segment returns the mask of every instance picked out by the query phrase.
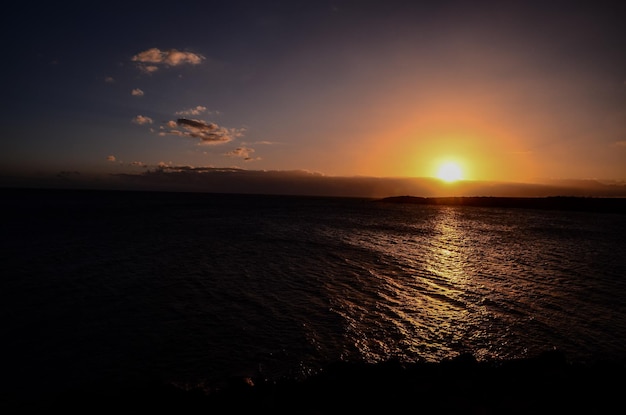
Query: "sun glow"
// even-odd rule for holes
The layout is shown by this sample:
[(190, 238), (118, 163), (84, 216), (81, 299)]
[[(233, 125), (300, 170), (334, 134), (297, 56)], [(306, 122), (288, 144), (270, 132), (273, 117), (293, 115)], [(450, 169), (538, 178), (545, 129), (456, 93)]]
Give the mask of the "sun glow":
[(442, 180), (448, 182), (453, 182), (462, 179), (463, 175), (460, 167), (457, 163), (451, 162), (446, 162), (440, 166), (437, 172), (437, 177)]

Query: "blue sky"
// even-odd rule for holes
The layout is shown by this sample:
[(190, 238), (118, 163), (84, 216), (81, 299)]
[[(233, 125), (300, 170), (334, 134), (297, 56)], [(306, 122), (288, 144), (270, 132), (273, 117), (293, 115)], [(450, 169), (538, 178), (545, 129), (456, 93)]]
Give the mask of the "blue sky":
[(626, 56), (625, 7), (601, 3), (550, 2), (548, 6), (525, 2), (408, 2), (390, 1), (326, 1), (278, 2), (222, 1), (153, 3), (91, 2), (83, 4), (16, 4), (16, 11), (2, 17), (6, 55), (3, 87), (1, 174), (5, 177), (38, 176), (123, 177), (161, 172), (208, 172), (212, 169), (235, 169), (258, 172), (295, 171), (331, 177), (433, 177), (443, 161), (457, 162), (466, 180), (529, 182), (554, 179), (626, 180)]

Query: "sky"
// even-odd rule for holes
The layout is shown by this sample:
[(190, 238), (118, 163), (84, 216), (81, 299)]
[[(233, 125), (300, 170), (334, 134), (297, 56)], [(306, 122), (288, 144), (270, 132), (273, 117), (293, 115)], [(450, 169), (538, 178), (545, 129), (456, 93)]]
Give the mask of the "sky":
[(2, 17), (4, 53), (2, 88), (0, 183), (5, 185), (78, 183), (84, 185), (225, 190), (234, 176), (247, 184), (231, 190), (272, 192), (270, 183), (305, 180), (329, 184), (334, 177), (335, 192), (351, 188), (346, 179), (377, 184), (379, 194), (413, 191), (397, 183), (431, 182), (444, 162), (456, 163), (464, 182), (530, 184), (600, 182), (624, 190), (626, 179), (626, 7), (604, 2), (414, 1), (181, 1), (172, 2), (92, 2), (42, 5), (23, 2)]

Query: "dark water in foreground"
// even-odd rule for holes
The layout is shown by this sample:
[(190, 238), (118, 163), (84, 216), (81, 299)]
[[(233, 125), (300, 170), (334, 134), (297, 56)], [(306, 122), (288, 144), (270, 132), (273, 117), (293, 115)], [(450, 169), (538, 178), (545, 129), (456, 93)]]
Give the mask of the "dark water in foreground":
[(385, 204), (363, 199), (243, 195), (45, 191), (4, 191), (2, 206), (2, 273), (1, 282), (4, 391), (10, 399), (58, 391), (102, 379), (153, 379), (190, 384), (217, 381), (233, 375), (303, 378), (330, 361), (381, 362), (391, 359), (434, 362), (468, 352), (480, 360), (526, 358), (557, 347), (575, 361), (626, 358), (626, 215), (516, 209)]

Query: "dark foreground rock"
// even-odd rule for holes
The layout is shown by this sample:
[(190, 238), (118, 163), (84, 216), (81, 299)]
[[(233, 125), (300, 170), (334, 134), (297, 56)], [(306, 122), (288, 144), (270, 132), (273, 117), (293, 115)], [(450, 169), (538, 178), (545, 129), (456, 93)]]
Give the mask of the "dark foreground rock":
[(99, 385), (72, 392), (16, 413), (147, 414), (163, 413), (176, 414), (336, 414), (369, 413), (448, 414), (544, 414), (577, 413), (594, 414), (619, 413), (624, 410), (624, 388), (626, 384), (626, 367), (623, 362), (597, 362), (593, 364), (575, 364), (568, 362), (560, 352), (550, 352), (535, 358), (500, 362), (478, 362), (470, 355), (462, 355), (452, 360), (435, 363), (402, 364), (392, 361), (376, 365), (339, 363), (330, 365), (318, 374), (301, 381), (288, 380), (236, 379), (218, 388), (205, 387), (183, 388), (171, 384), (115, 385)]

